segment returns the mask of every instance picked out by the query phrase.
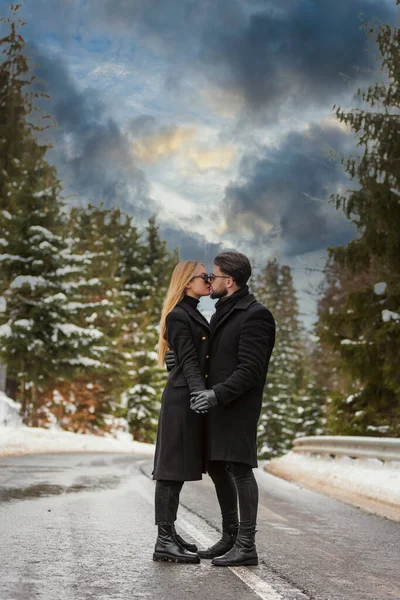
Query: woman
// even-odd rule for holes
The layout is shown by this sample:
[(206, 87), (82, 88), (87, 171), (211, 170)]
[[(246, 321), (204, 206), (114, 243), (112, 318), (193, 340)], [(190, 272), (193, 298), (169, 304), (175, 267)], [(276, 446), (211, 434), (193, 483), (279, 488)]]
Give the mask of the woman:
[(155, 499), (156, 524), (158, 525), (158, 534), (153, 560), (172, 560), (176, 562), (196, 563), (200, 561), (195, 545), (186, 543), (176, 532), (174, 524), (179, 504), (179, 497), (184, 481), (201, 480), (204, 469), (203, 439), (204, 417), (190, 409), (190, 392), (205, 390), (206, 386), (209, 337), (209, 323), (197, 309), (200, 297), (209, 295), (210, 287), (208, 276), (203, 265), (193, 261), (182, 261), (176, 265), (164, 303), (160, 323), (159, 346), (159, 363), (163, 367), (166, 350), (172, 349), (176, 357), (176, 365), (170, 375), (162, 396), (153, 475), (153, 479), (157, 480)]

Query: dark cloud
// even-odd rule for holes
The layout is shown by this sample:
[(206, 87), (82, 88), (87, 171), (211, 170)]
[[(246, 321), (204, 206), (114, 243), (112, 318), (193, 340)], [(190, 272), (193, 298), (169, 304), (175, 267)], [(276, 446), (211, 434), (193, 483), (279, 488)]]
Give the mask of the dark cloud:
[(213, 258), (224, 249), (220, 243), (210, 243), (203, 236), (169, 225), (165, 224), (160, 227), (160, 232), (166, 240), (170, 249), (179, 248), (180, 259), (185, 260), (197, 260), (205, 263), (209, 265), (213, 262)]
[(366, 20), (377, 17), (385, 21), (393, 19), (393, 10), (380, 0), (323, 0), (311, 0), (300, 2), (267, 2), (264, 10), (259, 9), (251, 15), (241, 31), (215, 31), (211, 28), (203, 37), (202, 58), (221, 85), (241, 90), (245, 96), (247, 109), (253, 111), (264, 110), (269, 118), (274, 118), (281, 107), (292, 108), (327, 106), (345, 91), (348, 77), (358, 81), (371, 75), (365, 71), (372, 65), (372, 53), (367, 51), (365, 31), (360, 26)]
[(245, 100), (244, 116), (262, 115), (265, 120), (275, 119), (282, 110), (329, 107), (346, 93), (349, 79), (356, 85), (371, 77), (369, 70), (373, 65), (373, 50), (367, 44), (363, 22), (376, 18), (385, 22), (394, 22), (396, 6), (380, 0), (284, 0), (255, 1), (251, 0), (233, 0), (217, 2), (213, 0), (165, 0), (128, 2), (124, 0), (101, 0), (96, 6), (96, 15), (110, 27), (129, 32), (134, 31), (166, 57), (169, 64), (166, 80), (179, 94), (179, 79), (194, 76), (198, 71), (212, 82), (228, 90), (241, 93)]
[(301, 254), (335, 245), (347, 243), (354, 235), (354, 229), (340, 212), (336, 211), (328, 202), (329, 196), (337, 191), (339, 185), (348, 186), (348, 180), (341, 165), (325, 156), (329, 148), (347, 154), (352, 144), (351, 137), (336, 126), (311, 125), (305, 133), (290, 133), (277, 149), (265, 149), (261, 155), (245, 157), (242, 161), (239, 182), (230, 184), (226, 190), (224, 203), (229, 231), (239, 235), (244, 231), (251, 234), (254, 246), (268, 243), (270, 239), (268, 228), (272, 225), (275, 238), (278, 231), (287, 255)]
[(78, 196), (78, 200), (91, 199), (96, 203), (103, 201), (106, 207), (117, 206), (125, 211), (139, 216), (148, 215), (152, 208), (148, 193), (148, 185), (144, 173), (134, 164), (129, 138), (109, 114), (105, 105), (95, 90), (89, 88), (80, 90), (71, 77), (66, 63), (60, 55), (44, 56), (36, 51), (39, 68), (36, 75), (47, 84), (39, 84), (40, 88), (50, 94), (50, 101), (46, 102), (45, 107), (56, 119), (58, 126), (53, 154), (62, 179), (67, 182), (67, 191)]

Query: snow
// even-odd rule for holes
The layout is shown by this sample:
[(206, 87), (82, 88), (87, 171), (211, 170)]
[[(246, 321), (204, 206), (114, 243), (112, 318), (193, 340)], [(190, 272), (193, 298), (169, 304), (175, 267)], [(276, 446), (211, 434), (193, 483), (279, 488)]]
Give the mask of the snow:
[(354, 459), (347, 457), (340, 457), (334, 458), (310, 456), (292, 452), (278, 459), (271, 461), (277, 469), (295, 481), (300, 479), (314, 483), (332, 484), (333, 487), (342, 489), (347, 492), (352, 492), (365, 498), (396, 505), (400, 505), (400, 463), (392, 462), (383, 463), (376, 459)]
[(49, 296), (43, 299), (43, 302), (46, 303), (52, 303), (56, 301), (61, 301), (63, 302), (67, 300), (67, 296), (61, 292), (54, 295), (50, 296)]
[(379, 282), (374, 285), (374, 293), (378, 295), (381, 295), (385, 293), (387, 286), (388, 285), (384, 282)]
[(54, 234), (49, 230), (48, 229), (41, 226), (30, 226), (29, 230), (30, 229), (33, 233), (34, 232), (40, 233), (49, 240), (58, 240), (61, 238), (60, 237)]
[(12, 336), (12, 330), (9, 324), (7, 323), (0, 326), (0, 338), (3, 337), (7, 338)]
[(81, 365), (86, 367), (103, 368), (110, 368), (110, 366), (97, 360), (86, 357), (80, 355), (79, 354), (77, 358), (65, 359), (62, 361), (68, 364), (75, 365)]
[[(21, 418), (19, 414), (20, 410), (20, 404), (15, 402), (8, 397), (4, 392), (0, 391), (0, 429), (6, 427), (16, 427), (21, 426), (22, 422)], [(0, 448), (1, 446), (1, 436), (0, 438)]]
[(32, 319), (20, 319), (15, 321), (14, 322), (14, 326), (17, 326), (23, 328), (30, 329), (33, 327), (34, 323)]
[(33, 193), (32, 196), (35, 198), (40, 198), (46, 195), (51, 195), (53, 190), (51, 187), (50, 187), (46, 189), (38, 192)]
[(29, 262), (29, 259), (22, 257), (18, 255), (13, 255), (6, 253), (4, 253), (0, 255), (0, 260), (2, 261), (11, 260), (23, 262)]
[(0, 456), (23, 454), (74, 452), (134, 453), (152, 455), (154, 451), (154, 445), (124, 439), (117, 439), (86, 434), (77, 434), (70, 432), (38, 428), (18, 427), (0, 427)]
[[(134, 441), (129, 433), (123, 431), (115, 433), (116, 437), (103, 437), (90, 434), (77, 434), (58, 429), (29, 428), (23, 425), (20, 415), (20, 405), (8, 397), (5, 393), (0, 391), (0, 456), (24, 454), (69, 452), (98, 452), (133, 453), (153, 455), (154, 451), (154, 445)], [(119, 419), (122, 425), (123, 419)]]
[(35, 288), (37, 286), (46, 284), (46, 280), (41, 276), (24, 276), (20, 275), (15, 278), (10, 284), (10, 288), (21, 288), (24, 284), (28, 284), (31, 288)]
[(394, 321), (400, 320), (400, 314), (386, 309), (382, 311), (382, 319), (384, 322), (388, 322), (391, 320), (396, 320)]
[(60, 330), (65, 336), (69, 337), (72, 335), (81, 335), (88, 336), (94, 339), (99, 339), (103, 337), (103, 333), (96, 329), (82, 328), (71, 323), (65, 324), (54, 324), (54, 328)]

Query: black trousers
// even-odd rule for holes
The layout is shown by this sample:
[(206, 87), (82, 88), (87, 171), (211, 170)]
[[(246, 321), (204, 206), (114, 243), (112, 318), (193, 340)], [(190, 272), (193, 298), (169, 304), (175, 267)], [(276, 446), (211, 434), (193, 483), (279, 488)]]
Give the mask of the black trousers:
[(171, 524), (176, 521), (180, 494), (184, 481), (157, 480), (155, 494), (155, 521), (156, 525), (164, 523), (167, 524)]
[(244, 463), (219, 461), (210, 461), (207, 466), (207, 470), (214, 483), (221, 511), (223, 528), (225, 528), (238, 523), (238, 503), (240, 514), (240, 529), (243, 531), (254, 531), (256, 526), (258, 505), (258, 486), (253, 473), (252, 467)]

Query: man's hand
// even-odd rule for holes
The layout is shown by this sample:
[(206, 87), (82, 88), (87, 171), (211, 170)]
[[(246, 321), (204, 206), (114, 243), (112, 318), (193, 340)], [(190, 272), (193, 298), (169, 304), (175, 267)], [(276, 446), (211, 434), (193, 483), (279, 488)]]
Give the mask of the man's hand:
[(198, 413), (202, 413), (206, 412), (211, 408), (217, 406), (219, 402), (213, 390), (205, 390), (198, 392), (191, 392), (191, 401), (190, 408)]
[(165, 363), (168, 371), (172, 371), (175, 366), (175, 356), (173, 350), (169, 350), (166, 352), (165, 359)]

